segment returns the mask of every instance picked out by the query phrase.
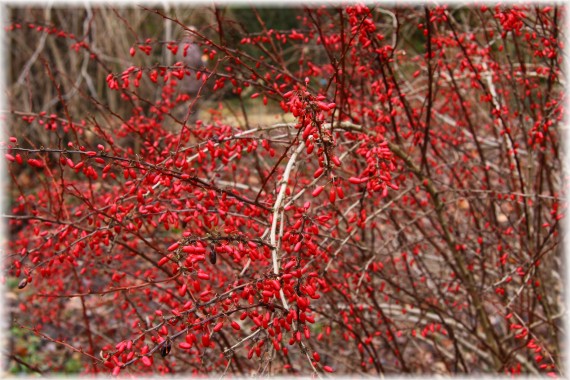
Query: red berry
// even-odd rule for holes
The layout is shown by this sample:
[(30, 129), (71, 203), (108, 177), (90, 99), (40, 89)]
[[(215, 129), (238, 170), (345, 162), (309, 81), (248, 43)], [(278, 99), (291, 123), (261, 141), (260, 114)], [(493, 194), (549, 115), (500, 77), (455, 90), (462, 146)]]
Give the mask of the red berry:
[(319, 186), (317, 187), (313, 190), (312, 195), (314, 197), (316, 197), (323, 191), (324, 187), (325, 186)]

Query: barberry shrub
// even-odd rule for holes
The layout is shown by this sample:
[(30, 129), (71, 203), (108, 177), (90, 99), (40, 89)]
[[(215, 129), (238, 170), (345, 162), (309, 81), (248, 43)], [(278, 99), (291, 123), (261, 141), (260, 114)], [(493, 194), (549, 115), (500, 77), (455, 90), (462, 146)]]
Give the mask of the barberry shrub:
[[(10, 237), (5, 256), (12, 340), (9, 358), (12, 368), (34, 371), (64, 371), (70, 359), (80, 361), (83, 373), (138, 374), (152, 373), (235, 374), (385, 374), (420, 373), (561, 374), (562, 325), (560, 230), (564, 211), (560, 138), (564, 96), (561, 74), (564, 7), (529, 5), (461, 7), (428, 5), (399, 7), (353, 4), (345, 6), (285, 9), (290, 18), (275, 26), (268, 9), (203, 8), (193, 16), (178, 9), (13, 9), (6, 30), (11, 42), (8, 97), (9, 135), (2, 144), (10, 183), (6, 216)], [(197, 45), (202, 66), (189, 66), (182, 57)], [(199, 81), (193, 94), (182, 91), (184, 80)], [(178, 43), (174, 29), (186, 34), (186, 43)]]

